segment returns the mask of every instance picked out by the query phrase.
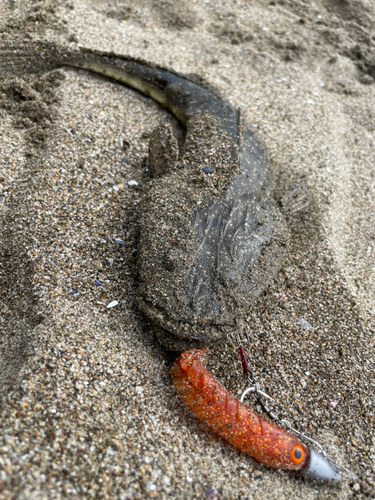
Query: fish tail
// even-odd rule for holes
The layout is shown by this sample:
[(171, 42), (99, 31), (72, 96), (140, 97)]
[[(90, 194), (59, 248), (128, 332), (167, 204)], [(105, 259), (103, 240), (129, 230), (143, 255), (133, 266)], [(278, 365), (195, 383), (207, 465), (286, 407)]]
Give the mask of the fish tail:
[(194, 114), (207, 111), (213, 113), (234, 113), (228, 104), (223, 105), (218, 92), (210, 85), (196, 75), (183, 75), (169, 68), (164, 68), (137, 58), (83, 48), (68, 48), (46, 41), (15, 41), (0, 43), (0, 74), (24, 75), (26, 73), (38, 73), (48, 71), (60, 66), (68, 66), (87, 70), (105, 76), (139, 91), (166, 107), (185, 125)]

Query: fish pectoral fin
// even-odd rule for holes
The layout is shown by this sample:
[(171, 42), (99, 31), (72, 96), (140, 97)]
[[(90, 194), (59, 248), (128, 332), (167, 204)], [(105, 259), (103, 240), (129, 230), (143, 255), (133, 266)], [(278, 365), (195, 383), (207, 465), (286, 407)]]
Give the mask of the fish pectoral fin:
[(152, 177), (156, 178), (164, 175), (168, 172), (171, 171), (173, 166), (178, 160), (179, 153), (178, 142), (174, 134), (170, 123), (163, 123), (154, 129), (150, 137), (149, 148), (149, 167)]

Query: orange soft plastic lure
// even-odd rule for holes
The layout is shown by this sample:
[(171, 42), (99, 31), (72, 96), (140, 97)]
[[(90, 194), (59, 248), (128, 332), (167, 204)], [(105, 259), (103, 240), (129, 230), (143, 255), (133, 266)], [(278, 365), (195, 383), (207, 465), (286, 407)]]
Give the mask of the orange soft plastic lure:
[(258, 461), (275, 468), (298, 471), (308, 467), (310, 460), (310, 450), (296, 438), (277, 425), (267, 421), (246, 405), (242, 403), (222, 386), (207, 370), (204, 363), (207, 357), (207, 349), (198, 350), (193, 349), (183, 353), (175, 362), (171, 370), (172, 379), (177, 392), (190, 409), (217, 434)]

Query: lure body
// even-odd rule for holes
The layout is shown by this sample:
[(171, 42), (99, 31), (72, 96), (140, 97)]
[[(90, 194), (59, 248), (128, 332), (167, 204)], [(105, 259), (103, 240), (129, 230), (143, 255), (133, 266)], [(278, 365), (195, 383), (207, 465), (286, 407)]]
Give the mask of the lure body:
[(242, 403), (221, 385), (206, 368), (204, 362), (207, 356), (207, 349), (197, 350), (193, 349), (183, 353), (176, 361), (172, 367), (171, 374), (174, 385), (180, 396), (190, 409), (218, 435), (233, 445), (251, 456), (258, 461), (274, 468), (299, 471), (305, 469), (310, 461), (310, 451), (298, 439), (275, 424), (267, 421), (246, 405)]

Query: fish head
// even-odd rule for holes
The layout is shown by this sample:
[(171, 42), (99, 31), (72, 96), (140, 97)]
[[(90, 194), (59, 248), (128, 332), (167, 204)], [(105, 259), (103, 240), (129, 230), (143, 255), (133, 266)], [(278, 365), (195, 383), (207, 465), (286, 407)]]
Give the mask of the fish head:
[[(211, 206), (196, 210), (190, 238), (179, 236), (178, 227), (170, 223), (157, 234), (141, 233), (142, 249), (139, 260), (140, 282), (139, 307), (155, 326), (167, 332), (156, 336), (170, 349), (179, 350), (194, 347), (212, 346), (223, 341), (237, 329), (237, 319), (244, 316), (256, 297), (260, 295), (273, 279), (285, 258), (288, 234), (284, 219), (273, 205), (249, 195), (243, 195), (237, 198), (233, 196), (216, 200)], [(170, 215), (164, 213), (163, 220)]]

